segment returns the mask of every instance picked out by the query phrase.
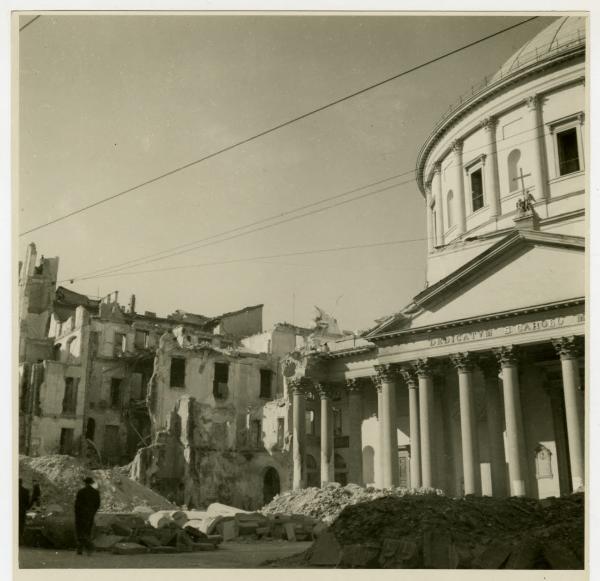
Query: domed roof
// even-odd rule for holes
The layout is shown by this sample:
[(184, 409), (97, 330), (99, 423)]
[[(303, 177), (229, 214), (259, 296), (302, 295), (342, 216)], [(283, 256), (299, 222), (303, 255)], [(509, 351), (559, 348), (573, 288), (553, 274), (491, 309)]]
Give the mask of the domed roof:
[(565, 16), (557, 19), (526, 43), (515, 53), (510, 57), (493, 77), (490, 82), (499, 80), (513, 73), (533, 61), (540, 60), (547, 56), (553, 55), (559, 50), (585, 42), (586, 34), (586, 17)]

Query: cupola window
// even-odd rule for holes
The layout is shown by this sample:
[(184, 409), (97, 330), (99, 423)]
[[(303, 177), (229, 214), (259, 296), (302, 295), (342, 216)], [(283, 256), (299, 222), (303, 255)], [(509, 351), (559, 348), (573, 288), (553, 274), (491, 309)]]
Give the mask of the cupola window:
[(472, 211), (475, 212), (480, 209), (484, 206), (483, 187), (483, 180), (482, 169), (478, 168), (470, 173), (471, 194), (472, 202)]
[(558, 154), (559, 172), (561, 176), (579, 171), (580, 169), (577, 133), (576, 128), (569, 128), (564, 131), (558, 132), (556, 137)]

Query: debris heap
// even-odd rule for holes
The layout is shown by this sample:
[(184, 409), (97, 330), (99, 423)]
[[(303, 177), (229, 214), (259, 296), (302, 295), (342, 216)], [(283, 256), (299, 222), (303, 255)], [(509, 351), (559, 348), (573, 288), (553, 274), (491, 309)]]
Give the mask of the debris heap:
[(330, 485), (323, 488), (310, 487), (305, 489), (289, 491), (277, 496), (260, 511), (265, 515), (280, 514), (292, 514), (308, 516), (329, 524), (335, 520), (345, 507), (385, 497), (395, 497), (431, 495), (442, 495), (442, 490), (424, 488), (414, 489), (399, 488), (379, 489), (370, 487), (366, 488), (355, 484), (349, 484), (343, 487), (336, 485)]
[(408, 568), (450, 569), (455, 568), (498, 569), (581, 569), (584, 563), (584, 495), (579, 493), (568, 496), (546, 499), (473, 497), (457, 499), (436, 495), (390, 495), (363, 503), (347, 506), (333, 523), (305, 553), (270, 564), (279, 567)]

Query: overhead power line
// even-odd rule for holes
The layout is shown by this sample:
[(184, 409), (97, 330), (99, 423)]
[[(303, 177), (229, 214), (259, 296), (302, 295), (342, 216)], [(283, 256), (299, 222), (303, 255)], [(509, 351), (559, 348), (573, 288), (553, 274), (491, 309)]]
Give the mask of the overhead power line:
[(260, 261), (277, 258), (305, 255), (369, 248), (425, 241), (429, 238), (422, 238), (406, 239), (383, 242), (372, 243), (340, 247), (335, 247), (322, 249), (297, 251), (293, 252), (254, 257), (234, 259), (223, 261), (208, 262), (188, 265), (184, 265), (143, 270), (118, 273), (109, 273), (91, 276), (84, 278), (78, 278), (79, 281), (110, 277), (120, 275), (134, 275), (157, 272), (161, 272), (203, 267), (223, 265), (245, 262)]
[(192, 161), (133, 186), (68, 213), (34, 227), (18, 235), (23, 236), (71, 217), (125, 195), (215, 157), (258, 139), (285, 127), (342, 103), (376, 88), (465, 50), (530, 22), (539, 18), (535, 16), (490, 34), (403, 71), (397, 74), (375, 83), (300, 115), (208, 154), (196, 160)]
[[(114, 265), (98, 269), (74, 277), (66, 278), (65, 281), (82, 280), (89, 276), (99, 274), (112, 274), (135, 267), (191, 252), (198, 249), (214, 245), (260, 231), (285, 223), (327, 210), (390, 190), (397, 186), (405, 185), (417, 180), (415, 177), (350, 199), (279, 221), (272, 221), (282, 217), (354, 193), (411, 173), (415, 173), (414, 169), (340, 193), (333, 196), (323, 198), (315, 202), (244, 225), (194, 241)], [(510, 144), (509, 146), (497, 149), (496, 153), (511, 149), (539, 138), (537, 134), (533, 139), (529, 139)], [(513, 134), (511, 138), (526, 133), (537, 130), (544, 125), (543, 124)], [(481, 147), (476, 147), (463, 151), (463, 155), (472, 151), (479, 151)], [(248, 230), (245, 229), (267, 222), (271, 223), (261, 227)], [(453, 160), (446, 166), (446, 170), (453, 166), (455, 162)], [(223, 238), (222, 237), (235, 232), (239, 233)]]

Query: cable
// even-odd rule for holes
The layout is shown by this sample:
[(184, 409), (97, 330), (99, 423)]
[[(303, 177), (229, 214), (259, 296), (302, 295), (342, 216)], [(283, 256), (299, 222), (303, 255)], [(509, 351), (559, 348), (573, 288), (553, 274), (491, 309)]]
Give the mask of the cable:
[(34, 22), (41, 17), (41, 15), (37, 15), (29, 21), (26, 24), (19, 28), (19, 32), (23, 31), (23, 30)]
[[(175, 247), (177, 249), (193, 245), (193, 247), (163, 256), (157, 256), (171, 251), (166, 250), (144, 257), (128, 261), (112, 267), (106, 267), (75, 277), (67, 278), (60, 282), (79, 280), (90, 275), (101, 273), (116, 273), (126, 269), (127, 265), (139, 266), (193, 251), (198, 249), (217, 244), (270, 228), (277, 225), (298, 219), (373, 195), (386, 191), (395, 187), (416, 181), (416, 177), (407, 180), (348, 200), (283, 220), (218, 240), (203, 244), (195, 245), (199, 242), (219, 237), (228, 233), (241, 230), (251, 225), (269, 221), (277, 216), (266, 218), (245, 226), (241, 226), (207, 238)], [(279, 215), (288, 215), (297, 211), (355, 192), (409, 173), (415, 173), (414, 169), (358, 188), (318, 201), (296, 209), (285, 212)], [(534, 138), (511, 144), (504, 148), (496, 149), (496, 153), (507, 150), (540, 138), (536, 134)], [(544, 125), (540, 125), (514, 134), (510, 137), (537, 130)], [(463, 154), (472, 151), (481, 151), (480, 146), (463, 152)], [(453, 159), (444, 169), (447, 170), (455, 164)], [(542, 135), (550, 135), (545, 131)], [(152, 258), (147, 260), (144, 258)]]
[(85, 276), (115, 269), (122, 266), (129, 265), (170, 252), (177, 250), (242, 230), (306, 209), (316, 206), (325, 202), (349, 195), (368, 188), (414, 172), (416, 171), (412, 169), (405, 172), (388, 177), (332, 196), (326, 197), (311, 203), (286, 211), (263, 218), (210, 236), (192, 241), (151, 254), (140, 257), (127, 261), (85, 273), (80, 276)]
[(330, 108), (371, 90), (451, 56), (534, 20), (539, 17), (535, 16), (505, 28), (422, 63), (383, 80), (328, 103), (270, 128), (183, 165), (119, 192), (32, 228), (18, 235), (23, 236), (56, 223), (139, 189), (229, 151), (318, 113)]
[(168, 267), (138, 271), (132, 271), (120, 273), (110, 273), (82, 278), (77, 279), (80, 281), (110, 277), (118, 275), (134, 275), (177, 270), (210, 266), (224, 265), (236, 263), (267, 260), (269, 259), (312, 254), (319, 254), (331, 252), (377, 247), (416, 242), (427, 241), (427, 237), (423, 238), (407, 239), (358, 245), (312, 250), (308, 250), (263, 256), (233, 259), (226, 261), (220, 261)]

